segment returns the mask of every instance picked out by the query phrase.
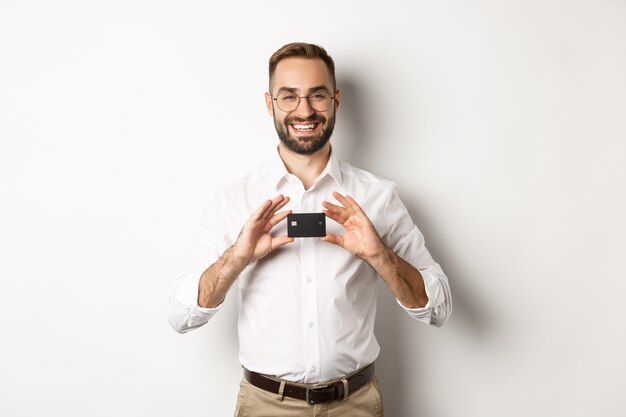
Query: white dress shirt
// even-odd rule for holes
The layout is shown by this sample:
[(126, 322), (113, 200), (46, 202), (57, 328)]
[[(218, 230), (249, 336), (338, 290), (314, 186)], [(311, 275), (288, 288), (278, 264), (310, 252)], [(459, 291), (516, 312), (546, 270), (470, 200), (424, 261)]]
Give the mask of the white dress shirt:
[[(241, 364), (250, 370), (297, 382), (319, 382), (340, 378), (375, 361), (380, 349), (374, 333), (377, 273), (369, 264), (340, 247), (316, 238), (299, 238), (246, 267), (238, 278), (239, 295), (238, 326)], [(220, 189), (212, 196), (199, 222), (193, 246), (170, 293), (169, 322), (176, 331), (182, 333), (203, 325), (221, 308), (202, 308), (197, 305), (199, 279), (202, 273), (233, 245), (242, 227), (254, 211), (266, 200), (280, 194), (291, 197), (284, 210), (290, 209), (295, 213), (321, 212), (323, 200), (334, 202), (333, 190), (353, 197), (369, 217), (385, 244), (401, 257), (419, 270), (424, 280), (429, 302), (424, 308), (409, 309), (401, 305), (409, 315), (424, 323), (442, 326), (452, 309), (448, 279), (426, 249), (423, 236), (414, 224), (398, 196), (395, 184), (337, 159), (333, 151), (325, 169), (307, 191), (299, 179), (288, 172), (277, 151), (274, 159), (249, 173), (239, 181)], [(326, 232), (341, 235), (345, 232), (341, 225), (327, 217)], [(287, 235), (286, 221), (282, 221), (271, 232), (272, 236)]]

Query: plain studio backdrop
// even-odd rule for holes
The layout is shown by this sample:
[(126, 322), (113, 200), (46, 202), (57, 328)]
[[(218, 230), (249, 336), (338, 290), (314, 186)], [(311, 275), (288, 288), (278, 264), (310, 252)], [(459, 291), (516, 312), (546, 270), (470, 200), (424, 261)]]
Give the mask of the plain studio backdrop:
[(383, 350), (377, 364), (388, 417), (623, 416), (626, 411), (625, 259), (626, 211), (626, 3), (622, 1), (347, 1), (327, 2), (89, 1), (0, 1), (0, 416), (231, 416), (242, 371), (237, 360), (236, 299), (231, 292), (222, 311), (205, 327), (181, 336), (166, 323), (168, 290), (191, 243), (193, 229), (212, 190), (270, 158), (278, 139), (264, 105), (268, 57), (285, 42), (304, 41), (322, 44), (335, 59), (343, 100), (332, 142), (341, 158), (395, 182), (430, 251), (449, 276), (455, 308), (449, 324), (437, 330), (414, 321), (397, 306), (384, 285), (379, 286), (377, 335)]

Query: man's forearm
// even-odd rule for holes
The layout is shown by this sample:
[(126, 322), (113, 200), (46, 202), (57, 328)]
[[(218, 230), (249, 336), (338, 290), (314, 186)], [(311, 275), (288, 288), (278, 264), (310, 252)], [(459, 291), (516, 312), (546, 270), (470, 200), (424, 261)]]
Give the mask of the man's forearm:
[(289, 198), (281, 194), (264, 202), (251, 216), (243, 227), (234, 245), (225, 251), (221, 257), (202, 274), (199, 283), (197, 304), (201, 307), (214, 308), (223, 302), (229, 289), (239, 275), (249, 263), (259, 259), (281, 246), (293, 242), (294, 239), (287, 236), (272, 237), (270, 233), (271, 229), (287, 217), (291, 212), (291, 210), (276, 213), (289, 202)]
[(389, 248), (385, 247), (382, 253), (375, 258), (367, 260), (370, 265), (374, 268), (383, 279), (394, 296), (407, 308), (420, 308), (425, 307), (429, 300), (425, 289), (425, 285), (421, 274), (417, 269), (397, 255)]
[(199, 281), (198, 296), (197, 302), (200, 307), (213, 308), (221, 304), (224, 300), (228, 291), (236, 279), (246, 266), (246, 262), (238, 259), (234, 256), (233, 246), (225, 251), (223, 255), (213, 264), (204, 271)]

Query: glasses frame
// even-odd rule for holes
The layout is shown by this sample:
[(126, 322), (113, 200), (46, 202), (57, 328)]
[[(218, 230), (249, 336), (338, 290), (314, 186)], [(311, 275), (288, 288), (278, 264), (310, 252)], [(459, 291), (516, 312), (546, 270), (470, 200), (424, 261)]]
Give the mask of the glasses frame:
[[(276, 101), (276, 106), (282, 111), (288, 113), (295, 111), (298, 107), (301, 101), (302, 98), (307, 99), (308, 104), (311, 108), (312, 109), (319, 112), (327, 111), (331, 106), (329, 104), (329, 107), (323, 110), (318, 110), (314, 108), (311, 104), (310, 97), (315, 94), (322, 92), (329, 94), (327, 91), (323, 90), (319, 91), (316, 91), (307, 96), (296, 96), (298, 99), (296, 105), (293, 110), (287, 111), (288, 110), (283, 110), (278, 103), (278, 97), (274, 97), (274, 96), (270, 94), (270, 98), (271, 97), (273, 101)], [(331, 103), (335, 100), (336, 96), (336, 94), (330, 97)], [(295, 96), (295, 93), (291, 93), (294, 94)]]

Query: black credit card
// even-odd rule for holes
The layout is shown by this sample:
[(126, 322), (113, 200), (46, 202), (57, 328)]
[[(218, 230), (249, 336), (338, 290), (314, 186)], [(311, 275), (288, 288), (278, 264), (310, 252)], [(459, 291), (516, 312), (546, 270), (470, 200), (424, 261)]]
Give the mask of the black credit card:
[(324, 237), (326, 234), (326, 224), (325, 220), (326, 216), (322, 213), (293, 213), (288, 215), (287, 219), (288, 229), (288, 237)]

